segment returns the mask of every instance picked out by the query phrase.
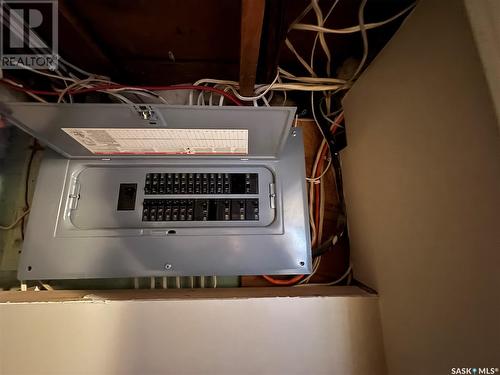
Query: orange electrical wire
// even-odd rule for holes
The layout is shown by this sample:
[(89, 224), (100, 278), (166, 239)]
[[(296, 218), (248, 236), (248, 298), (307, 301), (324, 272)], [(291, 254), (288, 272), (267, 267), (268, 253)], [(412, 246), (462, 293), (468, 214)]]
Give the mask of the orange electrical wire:
[(297, 275), (290, 279), (274, 279), (273, 277), (266, 275), (261, 276), (269, 282), (275, 285), (281, 285), (283, 286), (292, 285), (301, 280), (304, 276), (305, 275)]
[[(315, 221), (317, 227), (319, 225), (320, 205), (320, 184), (316, 184), (315, 189), (316, 198), (315, 205)], [(323, 166), (328, 148), (326, 142), (321, 150), (321, 154), (320, 159), (318, 163), (317, 170), (319, 170), (318, 177), (323, 173)], [(340, 125), (340, 123), (343, 119), (343, 113), (342, 111), (334, 121), (330, 128), (331, 133), (334, 134)]]
[[(270, 283), (276, 285), (285, 286), (292, 285), (300, 281), (306, 275), (297, 275), (289, 279), (276, 279), (268, 275), (262, 275), (263, 278)], [(319, 177), (323, 172), (323, 165), (325, 156), (328, 149), (326, 142), (321, 150), (320, 149), (321, 154), (316, 171), (316, 175), (311, 177)], [(316, 200), (315, 203), (315, 215), (314, 219), (316, 227), (320, 226), (319, 225), (319, 214), (320, 198), (319, 183), (314, 187), (315, 189)], [(334, 134), (339, 126), (340, 128), (340, 123), (343, 119), (343, 111), (334, 121), (329, 130)]]
[[(316, 184), (315, 187), (316, 200), (315, 203), (315, 223), (317, 227), (319, 225), (320, 207), (320, 184)], [(323, 167), (326, 155), (328, 148), (325, 142), (321, 151), (320, 149), (321, 154), (320, 158), (318, 162), (317, 171), (317, 176), (316, 177), (320, 176), (323, 172)], [(334, 121), (330, 128), (331, 133), (334, 134), (340, 125), (340, 123), (343, 119), (343, 111)]]

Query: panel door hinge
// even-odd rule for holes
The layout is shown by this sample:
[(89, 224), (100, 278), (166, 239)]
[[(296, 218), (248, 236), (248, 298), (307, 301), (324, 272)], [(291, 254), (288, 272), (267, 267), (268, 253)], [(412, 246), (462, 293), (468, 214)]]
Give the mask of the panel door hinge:
[(165, 122), (161, 115), (159, 111), (155, 110), (153, 106), (149, 105), (134, 105), (133, 107), (136, 112), (141, 119), (148, 122), (150, 126), (151, 125), (160, 125), (165, 126)]
[(80, 184), (76, 178), (72, 178), (70, 184), (71, 182), (70, 188), (69, 186), (68, 201), (68, 209), (73, 210), (77, 209), (78, 207), (78, 202), (80, 198)]
[(270, 183), (269, 186), (270, 205), (271, 208), (276, 208), (276, 196), (275, 185), (274, 183)]

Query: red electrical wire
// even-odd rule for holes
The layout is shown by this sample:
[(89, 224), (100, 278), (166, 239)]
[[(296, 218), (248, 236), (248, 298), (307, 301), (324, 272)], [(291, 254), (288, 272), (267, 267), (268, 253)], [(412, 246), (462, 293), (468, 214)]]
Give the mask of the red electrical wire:
[[(223, 96), (236, 105), (241, 106), (242, 104), (239, 100), (232, 95), (222, 90), (216, 88), (205, 86), (184, 85), (162, 86), (138, 86), (115, 84), (108, 84), (99, 85), (89, 88), (71, 89), (67, 91), (67, 94), (73, 95), (110, 89), (130, 88), (132, 90), (136, 88), (139, 89), (143, 89), (153, 91), (189, 90), (195, 90), (213, 92)], [(1, 82), (16, 91), (32, 93), (37, 95), (58, 96), (61, 94), (54, 91), (34, 90), (14, 85), (1, 79)]]

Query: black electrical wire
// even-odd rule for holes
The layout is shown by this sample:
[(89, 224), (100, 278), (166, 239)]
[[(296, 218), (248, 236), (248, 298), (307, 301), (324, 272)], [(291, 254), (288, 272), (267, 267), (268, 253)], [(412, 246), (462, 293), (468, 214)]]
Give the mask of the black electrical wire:
[(344, 216), (344, 220), (345, 218), (345, 203), (343, 189), (343, 183), (341, 167), (339, 156), (339, 154), (335, 152), (331, 156), (332, 164), (335, 175), (336, 186), (338, 194), (341, 213), (341, 215)]
[(31, 151), (27, 167), (25, 182), (24, 199), (26, 209), (29, 209), (29, 181), (31, 173), (32, 164), (36, 153), (38, 150), (38, 143), (35, 138), (32, 146), (30, 147)]
[[(25, 180), (24, 195), (24, 199), (25, 211), (30, 209), (29, 196), (29, 190), (31, 171), (34, 158), (38, 150), (42, 149), (35, 138), (32, 146), (30, 146), (31, 151), (27, 166)], [(21, 224), (21, 237), (23, 241), (25, 236), (24, 230), (25, 218), (23, 217)]]
[[(339, 140), (338, 142), (330, 130), (330, 123), (328, 122), (321, 116), (316, 115), (315, 118), (318, 125), (328, 145), (336, 180), (336, 186), (341, 214), (345, 219), (345, 206), (343, 190), (343, 182), (342, 178), (341, 165), (339, 157), (339, 152), (344, 146)], [(314, 114), (319, 114), (320, 110), (321, 100), (316, 100), (315, 96), (316, 92), (312, 92), (312, 103)]]
[(320, 256), (327, 252), (333, 244), (333, 242), (334, 236), (331, 236), (324, 242), (320, 245), (314, 249), (312, 249), (312, 254), (313, 258)]
[[(345, 227), (342, 227), (341, 231), (338, 232), (330, 237), (316, 248), (312, 249), (312, 257), (314, 258), (322, 255), (331, 250), (339, 244), (345, 233), (344, 232)], [(334, 242), (335, 237), (336, 238), (338, 239)]]

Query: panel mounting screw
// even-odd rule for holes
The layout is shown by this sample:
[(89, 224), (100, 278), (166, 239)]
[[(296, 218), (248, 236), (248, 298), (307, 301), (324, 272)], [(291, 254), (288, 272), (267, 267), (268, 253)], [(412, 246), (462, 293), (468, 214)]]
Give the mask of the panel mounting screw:
[(295, 138), (296, 134), (296, 131), (294, 131), (296, 130), (292, 131), (292, 136), (294, 136)]
[(168, 263), (167, 262), (164, 266), (165, 269), (168, 270), (172, 269), (172, 265)]
[(299, 264), (299, 265), (303, 267), (305, 264), (305, 262), (304, 261), (300, 261)]

